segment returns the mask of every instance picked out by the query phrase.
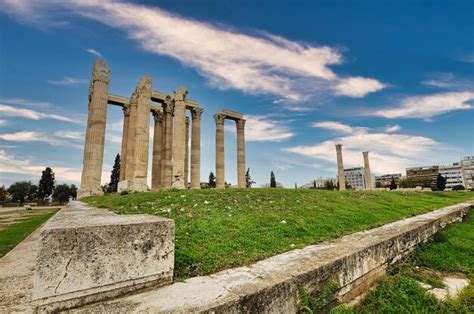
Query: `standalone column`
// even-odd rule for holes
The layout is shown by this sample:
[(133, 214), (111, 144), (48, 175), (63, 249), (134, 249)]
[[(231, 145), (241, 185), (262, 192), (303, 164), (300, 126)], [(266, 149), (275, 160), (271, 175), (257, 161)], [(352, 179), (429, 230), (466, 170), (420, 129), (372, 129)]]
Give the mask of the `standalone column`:
[(214, 117), (216, 125), (216, 188), (220, 189), (225, 188), (225, 166), (224, 143), (224, 124), (225, 116), (217, 113)]
[(122, 141), (121, 152), (120, 173), (120, 177), (119, 181), (121, 181), (125, 180), (126, 170), (127, 151), (128, 135), (129, 121), (130, 113), (129, 106), (127, 105), (123, 107), (124, 118), (123, 123), (123, 128)]
[(189, 117), (186, 116), (185, 121), (186, 128), (185, 129), (185, 154), (184, 173), (184, 184), (186, 189), (188, 188), (189, 176), (189, 129), (190, 121)]
[(101, 178), (103, 159), (106, 122), (107, 109), (108, 89), (110, 78), (110, 72), (103, 61), (96, 61), (93, 66), (92, 79), (90, 83), (89, 92), (88, 117), (84, 147), (83, 164), (83, 169), (81, 179), (81, 185), (78, 194), (79, 198), (90, 195), (95, 195), (102, 194), (101, 184)]
[(193, 108), (191, 112), (192, 113), (191, 148), (191, 189), (200, 189), (200, 153), (201, 145), (200, 141), (201, 137), (200, 134), (201, 116), (204, 109), (198, 108)]
[(345, 178), (343, 162), (342, 153), (342, 144), (336, 144), (337, 161), (338, 175), (339, 190), (342, 191), (346, 189), (345, 184)]
[(173, 99), (175, 103), (174, 114), (175, 119), (174, 124), (174, 136), (172, 152), (173, 164), (173, 169), (172, 188), (183, 189), (185, 188), (184, 171), (186, 149), (185, 144), (185, 133), (186, 127), (185, 123), (186, 113), (186, 105), (185, 101), (187, 93), (187, 89), (184, 87), (179, 87), (174, 93)]
[(241, 119), (236, 121), (237, 133), (237, 171), (238, 185), (237, 183), (238, 188), (246, 188), (245, 169), (245, 125), (246, 119)]
[(364, 164), (365, 185), (367, 190), (371, 190), (372, 188), (372, 179), (369, 161), (369, 155), (368, 157), (369, 152), (367, 151), (365, 152), (363, 152)]
[(119, 183), (119, 190), (144, 191), (148, 190), (147, 183), (148, 153), (149, 146), (150, 110), (150, 104), (152, 84), (150, 76), (145, 76), (139, 83), (136, 89), (130, 99), (129, 136), (129, 140), (127, 144), (127, 155), (126, 176), (125, 174), (126, 184)]
[(175, 105), (173, 100), (168, 96), (163, 105), (164, 119), (164, 149), (162, 155), (162, 188), (166, 189), (171, 187), (172, 182), (173, 168), (172, 160), (173, 126), (173, 117)]
[(153, 113), (155, 125), (154, 123), (153, 149), (152, 172), (152, 190), (156, 190), (161, 188), (162, 179), (161, 168), (162, 159), (163, 141), (163, 111), (154, 110)]

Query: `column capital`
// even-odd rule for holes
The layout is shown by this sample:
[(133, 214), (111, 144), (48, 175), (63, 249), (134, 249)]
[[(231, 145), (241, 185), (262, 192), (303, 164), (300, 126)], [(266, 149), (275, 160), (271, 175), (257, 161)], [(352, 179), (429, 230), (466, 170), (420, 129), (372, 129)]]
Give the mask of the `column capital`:
[(214, 118), (216, 125), (220, 124), (224, 125), (225, 115), (221, 114), (216, 114), (215, 113)]
[(172, 114), (174, 113), (174, 109), (175, 105), (174, 102), (169, 95), (167, 95), (163, 105), (163, 110), (165, 114)]
[(122, 106), (122, 111), (123, 109), (124, 116), (129, 116), (130, 114), (130, 107), (127, 103), (127, 105)]
[(337, 150), (339, 151), (342, 150), (342, 144), (337, 144), (335, 145), (336, 149)]
[(110, 71), (103, 60), (98, 60), (94, 62), (92, 74), (92, 81), (96, 81), (96, 80), (108, 83), (110, 82)]
[(187, 88), (184, 86), (180, 86), (182, 87), (179, 87), (174, 91), (173, 100), (178, 101), (185, 101), (187, 96), (188, 92)]
[(193, 107), (191, 110), (192, 118), (195, 119), (200, 119), (202, 114), (204, 110), (201, 108), (197, 107)]
[(185, 123), (186, 127), (189, 127), (190, 123), (190, 119), (187, 115), (185, 118)]
[(164, 115), (162, 111), (158, 110), (152, 110), (152, 112), (155, 122), (162, 122), (163, 120)]
[(246, 121), (245, 119), (238, 119), (240, 120), (236, 120), (236, 125), (238, 130), (243, 129), (241, 130), (245, 129), (245, 125)]
[(369, 152), (370, 151), (364, 151), (363, 154), (363, 156), (366, 156), (364, 157), (368, 156)]

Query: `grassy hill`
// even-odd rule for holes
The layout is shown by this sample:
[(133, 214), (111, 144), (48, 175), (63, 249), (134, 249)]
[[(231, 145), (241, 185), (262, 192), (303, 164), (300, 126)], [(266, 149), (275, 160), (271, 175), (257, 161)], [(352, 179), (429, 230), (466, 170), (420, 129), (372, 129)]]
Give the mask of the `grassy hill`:
[(118, 213), (125, 214), (147, 213), (174, 219), (176, 223), (175, 275), (178, 279), (211, 273), (226, 268), (243, 265), (280, 253), (376, 226), (467, 200), (474, 200), (474, 193), (468, 192), (379, 192), (347, 191), (343, 192), (297, 189), (229, 189), (225, 190), (184, 190), (138, 193), (126, 195), (114, 194), (84, 198), (85, 202), (93, 206), (109, 208)]

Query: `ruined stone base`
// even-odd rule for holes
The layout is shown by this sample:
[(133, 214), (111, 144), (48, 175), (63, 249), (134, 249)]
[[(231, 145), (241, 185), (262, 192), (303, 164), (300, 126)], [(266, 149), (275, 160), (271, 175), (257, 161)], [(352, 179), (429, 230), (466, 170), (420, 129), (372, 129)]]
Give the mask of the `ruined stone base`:
[(119, 182), (118, 185), (118, 192), (126, 191), (137, 192), (143, 192), (148, 190), (146, 179), (134, 179), (130, 180), (124, 180)]
[(82, 187), (78, 190), (77, 199), (81, 199), (81, 198), (89, 196), (102, 195), (104, 194), (102, 190), (93, 190), (85, 188), (84, 190)]
[(88, 207), (79, 202), (72, 202), (64, 208), (43, 227), (40, 235), (33, 292), (33, 300), (38, 310), (48, 312), (80, 306), (89, 303), (108, 299), (141, 289), (172, 282), (174, 263), (174, 221), (149, 215), (117, 215), (107, 210)]

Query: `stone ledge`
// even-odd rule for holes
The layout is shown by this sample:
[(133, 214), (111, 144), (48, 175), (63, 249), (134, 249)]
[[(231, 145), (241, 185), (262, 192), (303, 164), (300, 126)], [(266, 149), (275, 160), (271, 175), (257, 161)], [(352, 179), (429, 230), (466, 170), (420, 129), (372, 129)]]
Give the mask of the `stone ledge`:
[(192, 278), (172, 285), (126, 297), (91, 305), (73, 311), (84, 312), (122, 312), (184, 313), (195, 312), (237, 313), (293, 313), (298, 310), (299, 302), (297, 294), (299, 288), (303, 288), (310, 294), (317, 294), (333, 279), (341, 287), (335, 296), (335, 303), (348, 302), (362, 292), (368, 290), (370, 285), (383, 275), (386, 267), (410, 251), (419, 243), (425, 241), (432, 235), (447, 224), (461, 220), (472, 207), (472, 203), (469, 202), (447, 207), (369, 230), (345, 236), (339, 239), (295, 250), (266, 259), (247, 267), (240, 267), (223, 271), (212, 275)]
[(89, 207), (80, 202), (72, 202), (62, 209), (49, 221), (43, 226), (40, 236), (32, 298), (38, 311), (56, 311), (116, 297), (141, 289), (163, 285), (172, 282), (174, 263), (174, 220), (148, 215), (117, 215), (107, 210)]

